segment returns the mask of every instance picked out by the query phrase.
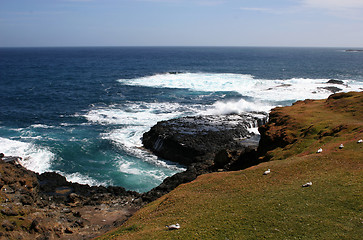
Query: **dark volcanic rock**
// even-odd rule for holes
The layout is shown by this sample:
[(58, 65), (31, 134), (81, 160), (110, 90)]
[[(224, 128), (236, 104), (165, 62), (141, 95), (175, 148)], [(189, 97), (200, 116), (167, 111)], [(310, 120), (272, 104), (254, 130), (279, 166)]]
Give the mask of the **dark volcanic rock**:
[(165, 179), (162, 184), (142, 195), (143, 200), (146, 202), (152, 201), (169, 192), (181, 184), (193, 181), (198, 176), (210, 172), (224, 170), (236, 170), (250, 166), (256, 163), (257, 156), (256, 153), (260, 136), (250, 132), (247, 128), (256, 128), (266, 122), (267, 118), (267, 114), (263, 113), (248, 113), (241, 115), (207, 116), (187, 117), (160, 122), (156, 125), (148, 132), (144, 134), (143, 139), (144, 146), (152, 151), (157, 155), (166, 159), (189, 166), (186, 171), (174, 175)]
[(338, 84), (343, 85), (344, 83), (344, 82), (340, 80), (331, 79), (326, 83), (333, 84)]
[(337, 87), (323, 87), (323, 89), (327, 90), (333, 93), (337, 93), (338, 92), (343, 90)]
[(213, 164), (213, 160), (218, 152), (225, 149), (257, 148), (258, 143), (245, 145), (243, 141), (254, 136), (254, 134), (247, 130), (252, 127), (257, 127), (263, 124), (267, 118), (266, 114), (258, 113), (247, 113), (239, 115), (207, 116), (186, 117), (159, 122), (148, 132), (143, 135), (143, 143), (145, 147), (160, 157), (189, 166), (193, 163), (203, 163), (209, 165)]

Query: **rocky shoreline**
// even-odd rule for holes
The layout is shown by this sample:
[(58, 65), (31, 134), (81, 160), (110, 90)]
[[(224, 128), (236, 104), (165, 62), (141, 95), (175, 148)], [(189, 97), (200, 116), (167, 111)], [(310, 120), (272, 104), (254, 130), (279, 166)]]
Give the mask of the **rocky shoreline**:
[(158, 186), (148, 192), (142, 194), (132, 191), (127, 191), (121, 187), (114, 187), (92, 186), (69, 182), (62, 176), (53, 172), (38, 174), (26, 169), (19, 164), (17, 157), (1, 156), (0, 165), (0, 212), (0, 222), (1, 226), (0, 237), (6, 239), (89, 239), (102, 234), (120, 225), (141, 207), (169, 192), (181, 184), (192, 181), (198, 176), (209, 172), (239, 170), (256, 164), (261, 161), (258, 157), (259, 136), (250, 130), (259, 127), (267, 122), (268, 114), (259, 112), (252, 112), (239, 115), (235, 114), (220, 116), (209, 116), (187, 117), (159, 122), (148, 132), (143, 135), (143, 145), (155, 154), (168, 160), (178, 162), (187, 166), (187, 170), (167, 178)]
[(19, 164), (16, 157), (3, 157), (0, 161), (0, 232), (0, 239), (90, 239), (106, 232), (113, 228), (121, 225), (122, 223), (142, 206), (142, 201), (139, 193), (128, 191), (121, 187), (113, 187), (91, 186), (68, 182), (63, 176), (53, 172), (38, 174), (26, 169)]

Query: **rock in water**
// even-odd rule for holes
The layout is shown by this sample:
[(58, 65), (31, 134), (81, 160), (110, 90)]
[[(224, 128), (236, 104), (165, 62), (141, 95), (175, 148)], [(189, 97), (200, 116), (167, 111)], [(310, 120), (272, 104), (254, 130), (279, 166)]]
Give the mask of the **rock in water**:
[(340, 80), (331, 79), (326, 83), (333, 84), (338, 84), (343, 85), (344, 83), (344, 82)]
[(216, 116), (216, 115), (189, 117), (185, 117), (159, 122), (148, 132), (143, 135), (143, 143), (146, 148), (149, 149), (157, 155), (163, 158), (186, 165), (190, 165), (194, 163), (205, 163), (214, 159), (215, 155), (223, 149), (241, 149), (246, 148), (253, 149), (257, 149), (259, 138), (254, 138), (256, 135), (249, 130), (249, 128), (256, 128), (265, 123), (267, 119), (267, 113), (247, 113), (238, 115), (236, 114)]

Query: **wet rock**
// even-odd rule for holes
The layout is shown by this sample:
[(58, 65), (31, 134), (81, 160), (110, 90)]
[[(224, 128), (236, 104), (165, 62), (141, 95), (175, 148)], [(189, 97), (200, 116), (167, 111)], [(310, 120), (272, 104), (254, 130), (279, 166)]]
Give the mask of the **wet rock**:
[(326, 83), (333, 84), (338, 84), (343, 85), (344, 83), (344, 82), (340, 80), (331, 79)]
[(23, 158), (19, 157), (9, 156), (4, 156), (0, 158), (3, 160), (1, 161), (4, 161), (6, 163), (10, 163), (16, 165), (14, 164), (19, 164), (19, 161)]
[[(256, 134), (249, 131), (249, 128), (256, 128), (264, 123), (267, 119), (267, 113), (247, 113), (243, 114), (236, 114), (217, 116), (212, 115), (208, 116), (186, 117), (159, 122), (151, 128), (149, 132), (145, 133), (142, 140), (145, 147), (157, 155), (165, 159), (180, 163), (188, 166), (194, 163), (205, 163), (211, 165), (216, 154), (223, 149), (237, 149), (244, 148), (243, 140), (250, 138)], [(257, 148), (258, 143), (253, 147)]]
[(323, 87), (322, 89), (328, 90), (329, 91), (333, 93), (336, 93), (343, 90), (337, 87)]
[(143, 201), (147, 202), (152, 201), (169, 192), (181, 184), (193, 181), (198, 175), (223, 169), (231, 170), (240, 167), (251, 166), (255, 161), (257, 147), (258, 149), (259, 136), (250, 131), (251, 128), (256, 128), (267, 122), (267, 113), (255, 112), (253, 113), (235, 114), (216, 116), (208, 116), (186, 117), (159, 122), (148, 132), (143, 135), (143, 143), (145, 147), (164, 159), (170, 160), (188, 166), (186, 171), (179, 173), (165, 179), (162, 184), (142, 195)]

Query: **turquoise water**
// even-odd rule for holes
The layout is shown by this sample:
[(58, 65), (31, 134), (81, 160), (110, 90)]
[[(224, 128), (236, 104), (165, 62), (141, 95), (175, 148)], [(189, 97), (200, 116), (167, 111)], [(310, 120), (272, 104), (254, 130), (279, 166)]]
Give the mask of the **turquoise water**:
[(309, 98), (316, 99), (325, 98), (332, 94), (325, 88), (333, 85), (325, 83), (330, 79), (344, 80), (344, 85), (334, 85), (345, 91), (361, 91), (363, 87), (363, 52), (346, 52), (342, 49), (324, 48), (188, 48), (153, 47), (133, 48), (111, 47), (104, 48), (0, 48), (0, 83), (1, 87), (0, 110), (0, 151), (8, 155), (23, 156), (22, 164), (36, 172), (56, 171), (66, 176), (68, 180), (95, 185), (115, 185), (142, 192), (149, 190), (161, 183), (164, 178), (183, 170), (184, 167), (158, 158), (140, 148), (142, 134), (159, 121), (187, 115), (236, 113), (252, 110), (261, 110), (268, 111), (273, 107), (279, 105), (288, 105), (297, 100)]

